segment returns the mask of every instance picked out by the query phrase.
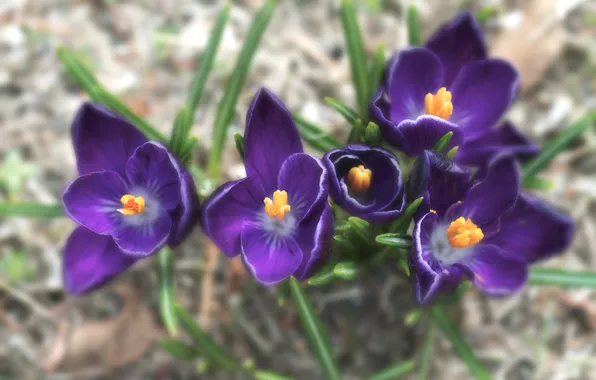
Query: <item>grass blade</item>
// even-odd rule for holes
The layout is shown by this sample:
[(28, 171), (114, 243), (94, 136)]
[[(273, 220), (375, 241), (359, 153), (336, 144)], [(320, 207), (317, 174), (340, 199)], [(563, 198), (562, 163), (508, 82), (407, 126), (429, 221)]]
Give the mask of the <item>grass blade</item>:
[(455, 351), (468, 366), (471, 372), (477, 379), (485, 380), (492, 379), (488, 371), (475, 355), (473, 351), (468, 345), (465, 340), (457, 329), (449, 319), (443, 307), (439, 306), (434, 306), (430, 311), (430, 316), (433, 323), (440, 329), (443, 334), (451, 343)]
[(361, 116), (366, 120), (369, 100), (368, 81), (367, 60), (363, 42), (361, 37), (360, 28), (358, 24), (356, 10), (352, 0), (341, 0), (340, 13), (346, 47), (349, 57), (353, 82), (356, 92), (356, 96), (358, 104), (358, 110)]
[(292, 276), (289, 281), (290, 290), (295, 303), (296, 307), (310, 343), (318, 360), (326, 380), (340, 380), (340, 375), (339, 370), (335, 359), (335, 355), (332, 349), (329, 337), (323, 327), (320, 320), (317, 315), (312, 304), (308, 298), (299, 282)]
[(529, 178), (535, 176), (545, 167), (562, 151), (572, 142), (578, 137), (589, 127), (593, 125), (596, 118), (596, 111), (593, 111), (585, 115), (543, 146), (539, 155), (525, 164), (523, 167), (523, 177), (524, 181)]
[(417, 376), (416, 376), (418, 380), (427, 380), (429, 377), (430, 364), (433, 356), (434, 341), (436, 333), (436, 324), (430, 323), (428, 334), (426, 335), (423, 347), (420, 353), (420, 364), (418, 370)]
[(592, 288), (596, 289), (596, 272), (580, 271), (573, 271), (550, 268), (541, 268), (537, 267), (531, 269), (529, 275), (529, 285), (537, 285), (556, 286), (568, 288)]
[(285, 376), (268, 371), (256, 371), (254, 374), (254, 378), (257, 380), (294, 380), (293, 378)]
[(370, 85), (368, 98), (372, 99), (381, 84), (382, 76), (385, 66), (385, 59), (384, 46), (380, 43), (375, 50), (374, 56), (372, 58), (369, 65), (369, 75)]
[(357, 277), (360, 271), (360, 269), (357, 263), (350, 261), (347, 261), (338, 263), (334, 266), (333, 272), (335, 276), (341, 279), (346, 280), (351, 280)]
[(53, 204), (53, 205), (34, 203), (0, 203), (0, 217), (36, 217), (45, 218), (64, 217), (65, 215), (61, 204)]
[(336, 280), (337, 278), (334, 273), (335, 264), (329, 263), (322, 268), (307, 280), (308, 285), (313, 286), (324, 285), (332, 282)]
[(410, 360), (403, 362), (394, 364), (382, 370), (368, 378), (368, 380), (396, 380), (414, 370), (415, 366), (415, 362)]
[(175, 357), (181, 360), (192, 360), (196, 359), (199, 355), (199, 351), (194, 347), (180, 341), (172, 339), (161, 339), (157, 342), (161, 348)]
[(453, 134), (453, 132), (448, 132), (437, 141), (434, 145), (432, 149), (438, 152), (443, 153), (444, 153), (450, 142), (452, 138)]
[(421, 32), (418, 9), (412, 3), (407, 10), (407, 22), (408, 38), (408, 42), (410, 46), (417, 46), (421, 45)]
[(183, 148), (186, 141), (192, 125), (191, 118), (188, 107), (183, 105), (178, 112), (174, 121), (174, 124), (169, 144), (170, 149), (178, 158), (184, 153)]
[(298, 114), (293, 114), (293, 117), (296, 122), (299, 132), (303, 140), (313, 148), (322, 152), (326, 152), (329, 150), (341, 147), (342, 145), (339, 141), (316, 125), (308, 121)]
[(391, 246), (397, 248), (408, 250), (411, 248), (412, 239), (409, 235), (402, 233), (385, 233), (376, 236), (376, 241), (381, 244)]
[(235, 108), (253, 57), (263, 34), (269, 23), (274, 11), (276, 2), (275, 0), (268, 0), (255, 17), (249, 30), (245, 41), (238, 56), (235, 68), (230, 78), (222, 99), (219, 104), (214, 125), (213, 134), (213, 142), (209, 159), (209, 172), (214, 179), (218, 179), (220, 172), (220, 163), (226, 139), (228, 128), (235, 115)]
[(163, 321), (170, 335), (175, 336), (177, 335), (177, 321), (175, 305), (174, 264), (173, 266), (174, 256), (173, 251), (168, 248), (164, 248), (159, 253), (157, 259), (157, 270), (160, 312)]
[(57, 56), (64, 66), (66, 70), (78, 83), (81, 87), (94, 101), (99, 102), (99, 96), (95, 93), (95, 89), (99, 84), (95, 77), (86, 65), (77, 57), (75, 52), (69, 50), (62, 46), (58, 46), (56, 51)]
[(422, 197), (415, 200), (410, 204), (407, 207), (404, 213), (397, 218), (390, 226), (389, 231), (397, 233), (405, 233), (410, 225), (411, 222), (415, 214), (423, 200)]
[(234, 137), (236, 148), (242, 161), (244, 161), (244, 138), (240, 133), (236, 132), (235, 131), (234, 136)]
[(358, 118), (357, 112), (348, 106), (336, 99), (331, 97), (325, 97), (325, 102), (331, 107), (344, 117), (344, 119), (350, 123), (351, 125), (355, 123)]

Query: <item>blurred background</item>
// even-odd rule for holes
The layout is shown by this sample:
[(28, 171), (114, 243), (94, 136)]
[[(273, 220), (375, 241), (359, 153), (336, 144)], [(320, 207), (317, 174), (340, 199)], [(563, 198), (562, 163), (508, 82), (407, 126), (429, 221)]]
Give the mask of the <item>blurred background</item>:
[[(87, 97), (66, 74), (54, 53), (57, 46), (62, 44), (80, 53), (104, 85), (164, 133), (168, 133), (178, 107), (184, 103), (188, 86), (222, 2), (211, 0), (93, 0), (0, 0), (0, 201), (58, 202), (64, 185), (76, 175), (69, 131), (74, 112)], [(85, 297), (67, 297), (61, 283), (61, 248), (73, 225), (67, 218), (46, 220), (15, 218), (0, 220), (0, 379), (231, 379), (233, 375), (206, 373), (202, 360), (179, 362), (158, 348), (156, 340), (167, 334), (158, 317), (154, 260), (145, 260), (107, 287)], [(541, 143), (596, 105), (596, 0), (435, 0), (413, 2), (420, 10), (424, 39), (438, 26), (466, 8), (481, 14), (492, 54), (511, 60), (521, 72), (524, 92), (507, 116), (523, 131)], [(596, 379), (596, 297), (593, 291), (533, 287), (507, 299), (488, 299), (472, 290), (452, 312), (468, 341), (489, 368), (503, 379)], [(256, 365), (301, 379), (322, 379), (291, 303), (279, 308), (274, 289), (265, 289), (248, 282), (242, 265), (204, 244), (198, 229), (176, 254), (177, 297), (216, 341), (226, 346), (236, 357), (255, 360)], [(354, 92), (335, 0), (280, 0), (248, 75), (229, 135), (244, 128), (244, 116), (253, 92), (265, 85), (281, 96), (292, 110), (342, 136), (348, 134), (344, 120), (325, 105), (323, 98), (329, 95), (354, 105)], [(337, 283), (310, 291), (332, 339), (347, 379), (361, 379), (393, 362), (412, 357), (420, 350), (428, 330), (423, 322), (415, 324), (408, 316), (414, 305), (409, 285), (395, 275), (395, 268), (385, 268), (354, 281)], [(578, 226), (570, 251), (547, 264), (562, 268), (596, 270), (596, 226), (594, 202), (596, 198), (596, 131), (590, 129), (572, 148), (560, 155), (544, 173), (554, 185), (542, 195), (573, 215)], [(209, 144), (216, 108), (252, 18), (263, 0), (236, 0), (192, 132), (202, 143), (196, 159), (201, 163)], [(363, 36), (369, 53), (382, 42), (388, 54), (406, 45), (405, 0), (357, 0)], [(470, 378), (469, 372), (439, 335), (435, 342), (432, 379)], [(228, 179), (241, 178), (244, 174), (230, 137), (224, 161)]]

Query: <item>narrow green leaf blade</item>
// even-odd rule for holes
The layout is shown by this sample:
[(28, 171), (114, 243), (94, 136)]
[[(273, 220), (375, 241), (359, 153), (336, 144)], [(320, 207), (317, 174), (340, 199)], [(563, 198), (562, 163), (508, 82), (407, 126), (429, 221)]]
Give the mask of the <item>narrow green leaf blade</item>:
[(427, 335), (426, 335), (423, 347), (420, 353), (420, 363), (417, 375), (417, 380), (427, 380), (429, 377), (430, 364), (433, 356), (434, 342), (435, 337), (437, 328), (436, 329), (436, 324), (431, 323), (429, 327)]
[(591, 288), (596, 289), (596, 272), (580, 271), (564, 270), (552, 268), (542, 268), (536, 267), (531, 269), (529, 275), (529, 284), (534, 285), (555, 286), (569, 288)]
[(391, 225), (389, 229), (390, 231), (398, 233), (405, 233), (407, 230), (415, 214), (423, 200), (422, 197), (415, 200), (409, 205), (407, 207), (404, 213), (395, 220)]
[(220, 168), (220, 163), (226, 139), (228, 128), (235, 115), (235, 108), (247, 74), (256, 50), (274, 12), (276, 0), (268, 0), (255, 17), (249, 30), (245, 41), (238, 56), (235, 68), (230, 78), (222, 99), (219, 104), (216, 115), (213, 132), (213, 142), (210, 154), (209, 165), (209, 171), (214, 179), (219, 178)]
[(438, 151), (436, 152), (444, 153), (450, 142), (453, 136), (453, 132), (448, 132), (437, 141), (433, 147), (433, 150)]
[(226, 3), (218, 15), (214, 25), (211, 30), (208, 42), (203, 54), (199, 57), (198, 68), (196, 73), (191, 82), (186, 104), (188, 108), (190, 117), (189, 123), (193, 120), (195, 114), (203, 93), (208, 76), (212, 68), (219, 45), (226, 25), (228, 21), (231, 7), (229, 3)]
[(98, 102), (99, 98), (95, 91), (96, 86), (100, 86), (97, 80), (90, 70), (86, 66), (76, 55), (75, 53), (62, 46), (58, 46), (56, 50), (57, 56), (64, 66), (67, 71), (78, 83), (85, 92), (89, 94), (94, 101)]
[(344, 37), (347, 51), (349, 56), (353, 83), (356, 91), (356, 95), (358, 103), (358, 109), (361, 117), (367, 119), (368, 104), (369, 100), (367, 62), (366, 55), (358, 23), (356, 10), (352, 0), (342, 0), (340, 6), (340, 16), (344, 33)]
[(347, 143), (357, 142), (360, 141), (363, 136), (365, 132), (365, 128), (361, 119), (359, 118), (353, 123), (352, 128), (348, 137)]
[(376, 241), (381, 244), (391, 246), (396, 248), (405, 249), (410, 249), (412, 241), (411, 237), (404, 233), (385, 233), (376, 236)]
[(174, 272), (174, 267), (173, 263), (174, 259), (174, 254), (172, 250), (168, 248), (164, 248), (157, 254), (157, 270), (159, 299), (160, 311), (161, 317), (170, 335), (175, 336), (177, 335), (177, 320), (175, 306), (175, 295)]
[(177, 316), (182, 326), (196, 345), (196, 347), (210, 359), (224, 369), (234, 371), (242, 368), (240, 363), (230, 356), (205, 333), (185, 310), (181, 305), (177, 304), (175, 307)]
[(192, 360), (196, 359), (199, 355), (199, 351), (194, 347), (175, 339), (161, 339), (157, 342), (161, 348), (175, 357), (181, 360)]
[(183, 148), (191, 128), (192, 124), (189, 109), (187, 106), (182, 106), (178, 112), (174, 121), (174, 125), (170, 139), (169, 146), (171, 151), (179, 158), (183, 153)]
[(344, 280), (351, 280), (357, 277), (360, 271), (360, 269), (357, 263), (350, 261), (346, 261), (338, 263), (334, 266), (333, 272), (335, 276)]
[(415, 367), (415, 362), (411, 360), (407, 361), (393, 364), (368, 378), (368, 380), (396, 380), (413, 371)]
[(312, 147), (322, 152), (326, 152), (329, 150), (341, 147), (342, 145), (339, 141), (316, 125), (308, 121), (298, 114), (293, 114), (293, 117), (296, 122), (299, 132), (302, 138), (306, 142)]
[(320, 320), (316, 314), (314, 308), (297, 279), (291, 277), (289, 281), (290, 289), (293, 298), (308, 339), (310, 344), (314, 351), (323, 372), (327, 380), (340, 380), (340, 374), (331, 345), (329, 337), (323, 327)]
[(531, 176), (533, 177), (528, 177), (524, 179), (523, 184), (523, 188), (527, 189), (548, 190), (552, 188), (553, 184), (553, 182), (549, 179), (538, 176)]
[(285, 376), (275, 373), (268, 371), (256, 371), (254, 374), (254, 378), (257, 380), (294, 380), (293, 378)]
[(240, 133), (236, 132), (233, 134), (235, 142), (236, 148), (242, 161), (244, 161), (244, 138)]
[(410, 46), (417, 46), (421, 45), (421, 31), (418, 11), (415, 5), (411, 4), (407, 10), (407, 22), (408, 38), (408, 42)]
[(324, 99), (327, 104), (341, 115), (343, 116), (346, 121), (351, 124), (354, 124), (358, 118), (358, 113), (350, 107), (338, 100), (334, 98), (330, 97), (325, 97)]
[(28, 203), (0, 203), (0, 217), (31, 217), (48, 218), (61, 217), (65, 216), (62, 205), (60, 204), (50, 204)]
[(368, 98), (372, 99), (379, 87), (380, 87), (385, 66), (385, 59), (384, 46), (380, 43), (375, 50), (373, 57), (371, 59), (369, 66), (369, 75), (370, 85)]
[(455, 351), (467, 365), (471, 372), (477, 379), (484, 380), (492, 379), (488, 371), (475, 355), (473, 351), (468, 345), (465, 340), (457, 329), (449, 319), (443, 307), (439, 306), (434, 306), (430, 311), (431, 320), (436, 324), (443, 334), (451, 343)]
[(588, 127), (593, 126), (596, 118), (596, 111), (593, 111), (585, 115), (547, 143), (543, 147), (539, 155), (525, 164), (523, 167), (523, 177), (524, 181), (528, 178), (535, 176), (544, 168), (561, 152), (572, 142), (584, 132)]
[(334, 273), (335, 264), (331, 263), (326, 265), (309, 278), (307, 282), (308, 285), (313, 286), (324, 285), (332, 282), (336, 280), (337, 278)]

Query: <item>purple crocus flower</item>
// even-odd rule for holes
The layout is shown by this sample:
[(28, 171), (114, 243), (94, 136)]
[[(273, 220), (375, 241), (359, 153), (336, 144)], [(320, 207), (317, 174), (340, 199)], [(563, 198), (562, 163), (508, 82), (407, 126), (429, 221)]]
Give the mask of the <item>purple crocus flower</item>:
[(415, 290), (418, 301), (424, 304), (440, 291), (452, 289), (464, 279), (469, 279), (482, 291), (491, 295), (506, 295), (516, 292), (525, 284), (528, 274), (528, 265), (556, 254), (569, 245), (573, 231), (573, 222), (569, 217), (539, 199), (520, 192), (520, 179), (518, 163), (512, 155), (500, 155), (492, 159), (486, 169), (471, 182), (469, 172), (439, 154), (427, 151), (420, 157), (415, 165), (414, 185), (425, 198), (421, 214), (417, 215), (413, 235), (413, 246), (409, 261), (415, 275)]
[(204, 231), (228, 257), (241, 256), (244, 263), (256, 280), (265, 285), (273, 285), (293, 275), (299, 279), (305, 279), (321, 262), (331, 241), (333, 230), (333, 216), (328, 201), (328, 184), (327, 171), (319, 159), (304, 153), (297, 129), (288, 110), (279, 98), (265, 88), (256, 93), (248, 111), (245, 134), (245, 166), (247, 177), (241, 180), (229, 182), (218, 188), (203, 205), (201, 220)]
[(379, 125), (384, 138), (391, 144), (408, 155), (415, 156), (430, 148), (446, 133), (454, 132), (450, 146), (460, 146), (481, 136), (499, 120), (512, 102), (519, 87), (519, 76), (514, 67), (504, 60), (487, 58), (486, 46), (480, 28), (470, 13), (464, 13), (441, 28), (432, 36), (424, 47), (403, 49), (395, 54), (388, 62), (383, 84), (372, 101), (370, 108), (371, 117)]
[(162, 143), (149, 141), (132, 125), (124, 119), (97, 105), (85, 102), (78, 112), (72, 126), (72, 136), (79, 176), (67, 185), (63, 192), (62, 199), (65, 213), (79, 225), (67, 239), (63, 261), (64, 286), (70, 294), (82, 294), (100, 287), (128, 268), (141, 258), (154, 254), (167, 244), (173, 247), (179, 244), (199, 219), (199, 201), (192, 178)]
[(374, 223), (386, 223), (401, 214), (406, 201), (405, 196), (404, 183), (398, 161), (394, 154), (385, 149), (377, 147), (371, 147), (361, 144), (352, 144), (343, 148), (331, 150), (325, 154), (323, 161), (329, 173), (330, 183), (330, 193), (333, 201), (353, 215)]

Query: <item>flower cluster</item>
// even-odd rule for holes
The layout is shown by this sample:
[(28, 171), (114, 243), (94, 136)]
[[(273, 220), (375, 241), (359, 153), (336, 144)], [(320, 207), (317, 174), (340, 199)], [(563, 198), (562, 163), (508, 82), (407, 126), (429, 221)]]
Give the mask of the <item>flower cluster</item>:
[[(467, 279), (488, 295), (506, 295), (517, 291), (526, 283), (529, 265), (562, 251), (569, 245), (574, 225), (568, 216), (521, 190), (520, 162), (539, 154), (538, 147), (508, 122), (498, 124), (515, 97), (520, 83), (515, 67), (503, 60), (488, 58), (484, 38), (474, 18), (467, 12), (445, 25), (423, 47), (405, 49), (395, 53), (387, 63), (381, 83), (370, 104), (370, 118), (379, 125), (386, 147), (370, 146), (358, 141), (327, 151), (321, 159), (305, 153), (292, 115), (280, 99), (266, 88), (255, 94), (247, 114), (244, 141), (245, 178), (220, 185), (203, 203), (201, 211), (192, 178), (163, 144), (147, 141), (131, 124), (96, 105), (84, 104), (73, 125), (73, 138), (80, 176), (67, 186), (62, 197), (66, 213), (80, 225), (68, 240), (65, 250), (64, 273), (66, 288), (73, 293), (83, 293), (99, 287), (142, 257), (150, 256), (165, 245), (176, 246), (196, 223), (227, 257), (239, 256), (252, 276), (263, 285), (274, 285), (292, 276), (301, 280), (309, 278), (328, 256), (335, 231), (334, 211), (339, 208), (374, 225), (375, 231), (386, 231), (414, 199), (423, 198), (413, 220), (412, 247), (408, 257), (418, 301), (423, 304)], [(406, 184), (396, 155), (402, 154), (416, 158)], [(432, 149), (438, 141), (451, 132), (448, 149), (457, 147), (449, 157)]]

